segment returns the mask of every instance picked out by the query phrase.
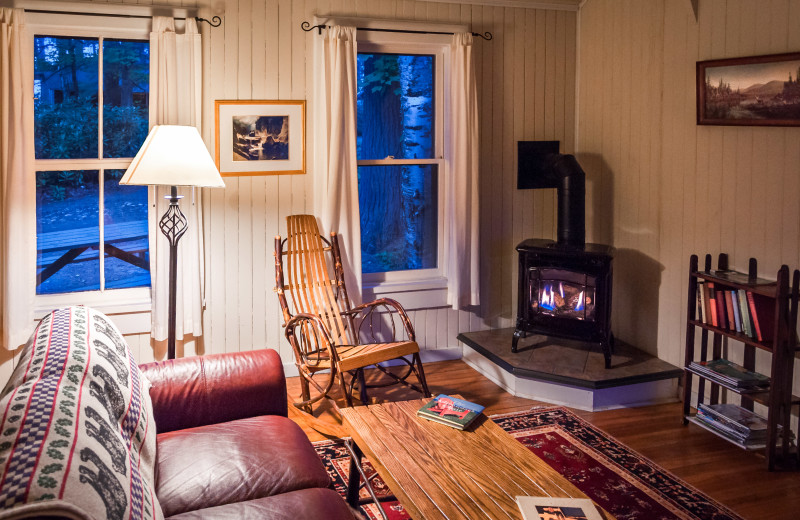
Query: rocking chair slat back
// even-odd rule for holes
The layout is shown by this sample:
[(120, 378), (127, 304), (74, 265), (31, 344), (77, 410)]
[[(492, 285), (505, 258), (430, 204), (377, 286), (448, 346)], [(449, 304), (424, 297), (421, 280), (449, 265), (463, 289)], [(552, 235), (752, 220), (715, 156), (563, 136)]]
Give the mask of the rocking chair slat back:
[(348, 337), (349, 329), (341, 313), (346, 310), (347, 303), (342, 301), (342, 308), (337, 298), (339, 280), (330, 276), (325, 251), (331, 251), (332, 247), (326, 247), (319, 232), (316, 219), (313, 215), (294, 215), (287, 217), (288, 234), (287, 238), (286, 263), (287, 286), (295, 308), (295, 313), (305, 313), (317, 315), (322, 319), (329, 331), (332, 339), (336, 345), (352, 344)]

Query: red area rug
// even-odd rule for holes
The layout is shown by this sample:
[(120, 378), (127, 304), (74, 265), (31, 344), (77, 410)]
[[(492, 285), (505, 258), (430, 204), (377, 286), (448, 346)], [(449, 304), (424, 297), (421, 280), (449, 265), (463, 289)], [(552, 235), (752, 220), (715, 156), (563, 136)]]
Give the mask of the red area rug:
[[(730, 510), (564, 408), (538, 408), (527, 412), (491, 416), (492, 420), (541, 458), (619, 520), (742, 520)], [(333, 441), (315, 442), (315, 448), (325, 464), (338, 492), (344, 496), (349, 468), (349, 459), (343, 444)], [(391, 492), (365, 458), (363, 466), (379, 497), (392, 498)], [(381, 504), (391, 520), (410, 518), (401, 505), (393, 499)], [(376, 505), (370, 504), (361, 508), (366, 518), (377, 520), (381, 518)], [(367, 498), (369, 493), (364, 489), (360, 489), (361, 496)]]

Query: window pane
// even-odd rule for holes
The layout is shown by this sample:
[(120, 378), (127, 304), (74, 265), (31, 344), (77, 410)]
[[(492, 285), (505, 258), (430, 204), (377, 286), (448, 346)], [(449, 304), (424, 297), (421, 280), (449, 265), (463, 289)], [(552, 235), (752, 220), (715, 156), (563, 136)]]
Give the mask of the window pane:
[(438, 182), (436, 165), (400, 165), (394, 166), (359, 166), (358, 171), (362, 261), (362, 273), (370, 273), (402, 270), (435, 268), (437, 263)]
[(37, 159), (84, 158), (96, 158), (98, 154), (98, 65), (99, 43), (97, 39), (42, 36), (36, 36), (34, 40), (35, 152)]
[(149, 42), (104, 39), (103, 47), (103, 157), (110, 158), (133, 157), (145, 139), (148, 133), (149, 99)]
[(434, 158), (434, 55), (406, 55), (375, 53), (358, 53), (358, 84), (357, 105), (358, 115), (357, 159), (381, 159), (391, 156), (399, 159)]
[(99, 266), (99, 198), (98, 171), (87, 170), (83, 171), (56, 171), (36, 172), (37, 262), (37, 294), (49, 294), (100, 289)]
[(120, 186), (119, 182), (125, 170), (106, 170), (104, 181), (104, 228), (105, 270), (105, 285), (106, 289), (150, 286), (148, 238), (148, 188), (144, 186)]

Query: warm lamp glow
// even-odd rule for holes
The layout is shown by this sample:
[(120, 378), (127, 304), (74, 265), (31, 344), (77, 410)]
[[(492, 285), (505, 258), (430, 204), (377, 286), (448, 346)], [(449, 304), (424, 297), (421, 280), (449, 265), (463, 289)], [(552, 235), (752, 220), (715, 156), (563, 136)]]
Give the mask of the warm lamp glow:
[(158, 125), (153, 127), (142, 146), (121, 179), (120, 184), (210, 187), (224, 187), (225, 185), (197, 129), (192, 126)]

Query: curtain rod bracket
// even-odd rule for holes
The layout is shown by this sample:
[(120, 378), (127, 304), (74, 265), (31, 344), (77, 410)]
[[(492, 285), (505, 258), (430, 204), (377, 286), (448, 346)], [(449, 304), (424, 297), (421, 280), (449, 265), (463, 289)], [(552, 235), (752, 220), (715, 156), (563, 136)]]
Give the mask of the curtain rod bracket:
[(199, 23), (204, 22), (208, 23), (211, 27), (215, 27), (215, 28), (220, 26), (222, 22), (221, 18), (218, 16), (213, 16), (211, 22), (207, 19), (199, 17), (195, 17), (195, 20)]
[[(430, 31), (418, 31), (394, 29), (372, 29), (368, 28), (364, 29), (358, 29), (385, 32), (412, 33), (423, 34), (454, 34), (452, 33), (446, 33)], [(314, 29), (318, 29), (318, 34), (322, 35), (322, 29), (328, 28), (328, 25), (321, 24), (312, 26), (308, 21), (303, 21), (301, 24), (301, 29), (306, 32), (309, 32)], [(488, 31), (482, 34), (474, 32), (470, 34), (476, 36), (488, 41), (493, 39), (492, 33)]]
[(315, 26), (311, 26), (311, 24), (307, 21), (303, 21), (301, 24), (301, 29), (306, 32), (308, 32), (316, 28), (318, 30), (318, 34), (321, 35), (322, 33), (322, 29), (327, 28), (327, 26), (323, 24), (320, 24)]

